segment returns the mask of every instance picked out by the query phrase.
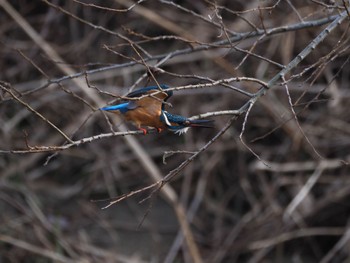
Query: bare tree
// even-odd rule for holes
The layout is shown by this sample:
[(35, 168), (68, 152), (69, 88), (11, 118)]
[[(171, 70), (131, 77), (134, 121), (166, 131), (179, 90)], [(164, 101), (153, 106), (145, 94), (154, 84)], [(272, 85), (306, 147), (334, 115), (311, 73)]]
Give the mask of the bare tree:
[[(0, 172), (0, 221), (1, 261), (16, 262), (46, 258), (61, 262), (258, 262), (274, 260), (278, 262), (342, 262), (349, 259), (348, 198), (350, 194), (349, 165), (350, 156), (349, 93), (349, 1), (280, 1), (207, 1), (128, 0), (92, 1), (12, 1), (0, 0), (1, 67), (0, 80)], [(121, 119), (101, 112), (99, 108), (110, 103), (118, 103), (127, 93), (141, 86), (168, 84), (174, 95), (166, 106), (172, 112), (195, 119), (208, 118), (215, 120), (215, 129), (193, 130), (180, 137), (169, 132), (157, 133), (152, 130), (146, 135)]]

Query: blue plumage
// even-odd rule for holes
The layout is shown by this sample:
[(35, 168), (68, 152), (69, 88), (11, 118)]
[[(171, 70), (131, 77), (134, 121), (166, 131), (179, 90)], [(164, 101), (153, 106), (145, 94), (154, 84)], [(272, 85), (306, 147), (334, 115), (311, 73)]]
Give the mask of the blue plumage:
[(185, 117), (179, 115), (175, 115), (167, 112), (168, 111), (162, 111), (160, 118), (161, 121), (166, 124), (167, 128), (172, 131), (180, 135), (187, 132), (190, 127), (197, 127), (212, 128), (213, 126), (212, 124), (213, 120), (191, 120)]
[(121, 104), (108, 106), (101, 108), (100, 109), (104, 111), (119, 111), (123, 114), (124, 114), (131, 109), (132, 102), (126, 102), (128, 103), (123, 103)]
[(158, 86), (151, 86), (142, 88), (129, 93), (128, 95), (127, 93), (127, 97), (131, 98), (138, 97), (139, 97), (148, 93), (149, 91), (156, 90), (160, 91), (159, 87), (166, 92), (167, 96), (167, 98), (165, 100), (172, 96), (173, 95), (173, 91), (167, 91), (165, 90), (169, 88), (169, 86), (164, 84), (160, 84), (158, 88)]

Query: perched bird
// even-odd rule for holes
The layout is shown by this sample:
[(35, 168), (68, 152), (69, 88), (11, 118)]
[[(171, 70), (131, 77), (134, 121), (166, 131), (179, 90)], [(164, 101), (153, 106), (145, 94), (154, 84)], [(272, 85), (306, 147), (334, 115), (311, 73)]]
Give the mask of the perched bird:
[(172, 131), (175, 133), (180, 135), (187, 132), (190, 127), (213, 127), (211, 124), (212, 120), (191, 120), (185, 117), (168, 113), (165, 109), (165, 102), (172, 96), (173, 92), (168, 90), (169, 86), (163, 84), (159, 86), (151, 86), (139, 89), (126, 95), (126, 96), (130, 101), (115, 105), (103, 107), (101, 110), (108, 111), (122, 115), (126, 121), (130, 121), (146, 135), (147, 131), (144, 127), (154, 127), (160, 132), (165, 129)]

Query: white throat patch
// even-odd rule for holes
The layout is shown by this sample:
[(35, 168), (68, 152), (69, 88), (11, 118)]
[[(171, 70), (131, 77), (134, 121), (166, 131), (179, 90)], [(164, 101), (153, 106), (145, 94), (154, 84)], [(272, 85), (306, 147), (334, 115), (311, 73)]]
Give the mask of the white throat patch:
[(165, 113), (167, 112), (165, 111), (163, 112), (162, 112), (165, 122), (168, 126), (172, 126), (167, 117)]

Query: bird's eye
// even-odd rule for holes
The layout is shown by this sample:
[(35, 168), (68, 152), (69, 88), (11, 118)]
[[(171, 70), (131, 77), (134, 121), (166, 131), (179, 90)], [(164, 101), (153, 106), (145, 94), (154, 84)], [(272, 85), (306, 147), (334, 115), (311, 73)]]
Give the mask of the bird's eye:
[(184, 125), (188, 126), (189, 124), (190, 126), (190, 121), (186, 120), (184, 123)]

